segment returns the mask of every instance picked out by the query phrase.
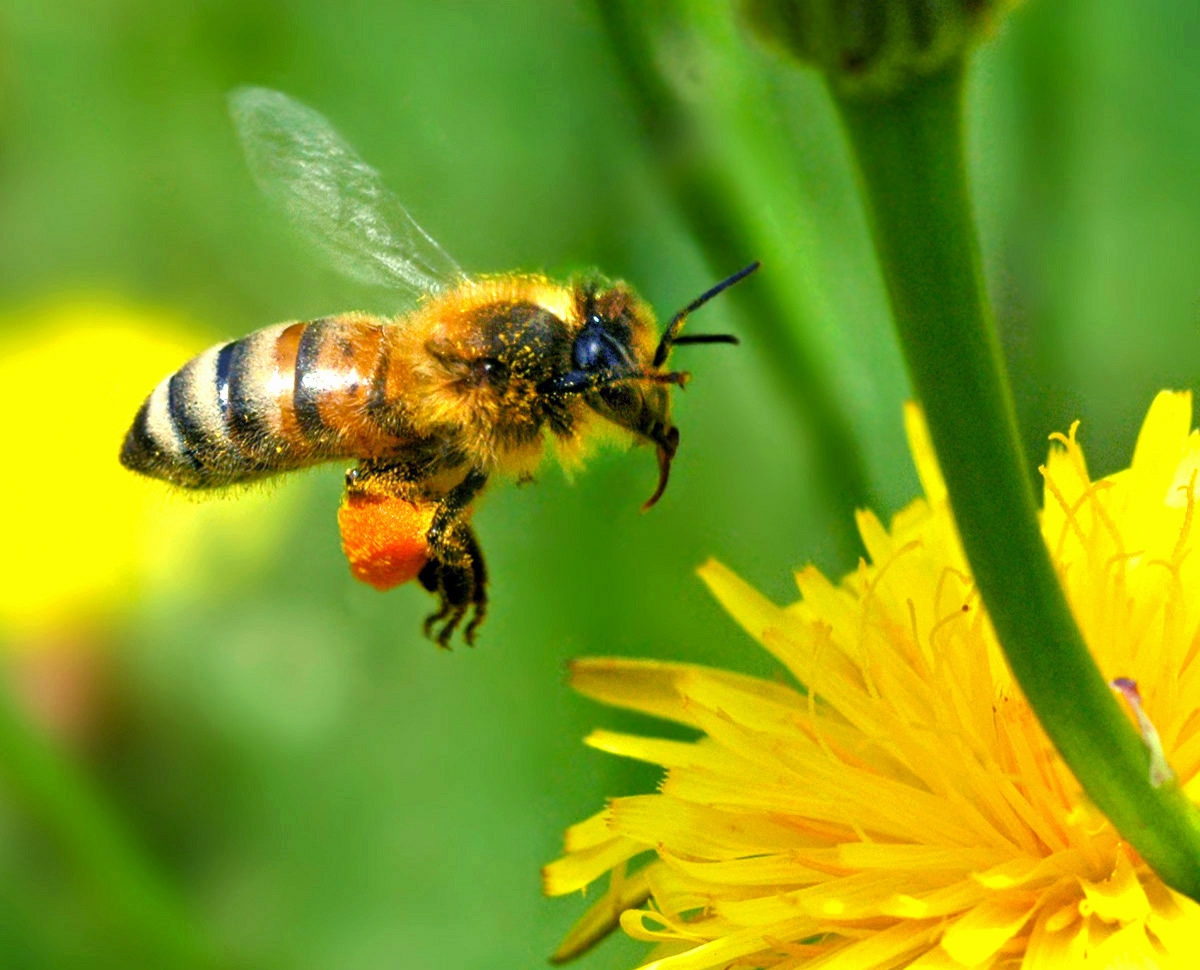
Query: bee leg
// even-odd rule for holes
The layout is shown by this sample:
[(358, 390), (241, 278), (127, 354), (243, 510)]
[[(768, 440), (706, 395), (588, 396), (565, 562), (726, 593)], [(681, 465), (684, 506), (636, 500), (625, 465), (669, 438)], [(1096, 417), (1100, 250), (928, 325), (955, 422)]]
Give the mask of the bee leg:
[(471, 592), (471, 602), (473, 609), (473, 615), (464, 632), (464, 638), (469, 646), (473, 646), (476, 631), (486, 617), (487, 607), (487, 573), (483, 555), (473, 531), (469, 526), (462, 526), (465, 533), (464, 539), (470, 559), (472, 577)]
[[(417, 578), (425, 588), (440, 598), (439, 609), (427, 618), (424, 625), (425, 635), (436, 641), (440, 647), (448, 648), (451, 637), (471, 609), (473, 614), (464, 632), (464, 640), (473, 647), (476, 631), (486, 615), (487, 600), (486, 589), (486, 571), (483, 556), (474, 533), (468, 526), (460, 524), (455, 530), (454, 540), (462, 558), (450, 563), (431, 558)], [(438, 624), (442, 624), (435, 637), (434, 631)]]
[(430, 559), (418, 574), (418, 580), (427, 591), (439, 596), (439, 609), (425, 619), (423, 626), (423, 632), (426, 637), (432, 639), (432, 633), (434, 626), (446, 617), (452, 609), (451, 605), (442, 590), (442, 563), (435, 559)]
[(439, 609), (424, 620), (424, 633), (441, 647), (448, 649), (452, 635), (464, 618), (474, 599), (474, 575), (470, 564), (448, 564), (432, 558), (422, 570), (418, 577), (424, 587), (439, 597)]
[(487, 474), (477, 469), (471, 469), (463, 480), (441, 500), (426, 536), (426, 541), (434, 556), (443, 563), (460, 563), (465, 565), (469, 555), (465, 542), (469, 532), (463, 533), (457, 526), (459, 517), (487, 482)]
[[(439, 609), (425, 620), (424, 633), (443, 647), (448, 647), (451, 637), (470, 609), (475, 610), (463, 637), (472, 645), (475, 632), (486, 610), (486, 575), (481, 551), (472, 530), (460, 517), (487, 481), (487, 474), (473, 468), (440, 502), (426, 536), (430, 558), (417, 577), (425, 588), (440, 598)], [(434, 633), (439, 623), (442, 627)]]
[[(449, 649), (450, 637), (466, 612), (468, 601), (462, 594), (461, 584), (457, 582), (452, 570), (438, 560), (431, 559), (422, 570), (418, 578), (425, 588), (439, 597), (439, 608), (424, 620), (423, 631), (426, 637), (435, 640), (439, 647)], [(436, 629), (440, 623), (442, 629)]]
[(360, 461), (356, 467), (346, 470), (344, 481), (346, 493), (371, 494), (412, 498), (417, 496), (417, 477), (409, 466), (378, 462), (369, 459)]

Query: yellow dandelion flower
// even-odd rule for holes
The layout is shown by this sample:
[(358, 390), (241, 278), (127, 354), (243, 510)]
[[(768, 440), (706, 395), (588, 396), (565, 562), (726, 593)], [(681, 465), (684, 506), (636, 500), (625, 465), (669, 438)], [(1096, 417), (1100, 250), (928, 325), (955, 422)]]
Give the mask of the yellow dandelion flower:
[(246, 496), (235, 502), (201, 502), (128, 472), (117, 462), (121, 441), (139, 405), (156, 383), (212, 340), (169, 314), (94, 300), (68, 300), (8, 315), (0, 322), (0, 408), (7, 418), (0, 470), (0, 521), (5, 555), (0, 559), (0, 641), (31, 646), (98, 627), (147, 583), (186, 584), (195, 578), (196, 549), (206, 534), (253, 552), (269, 547), (279, 504), (264, 494)]
[[(868, 511), (857, 521), (870, 559), (836, 585), (810, 567), (796, 575), (801, 601), (781, 609), (714, 561), (700, 574), (732, 616), (808, 690), (693, 665), (617, 659), (586, 660), (573, 665), (572, 684), (590, 697), (683, 724), (702, 733), (692, 743), (597, 731), (587, 741), (602, 750), (666, 768), (658, 794), (615, 798), (605, 810), (567, 830), (565, 855), (544, 869), (549, 894), (574, 892), (611, 872), (610, 885), (555, 955), (567, 959), (617, 923), (632, 937), (657, 943), (647, 965), (664, 970), (719, 968), (1024, 968), (1193, 966), (1200, 949), (1200, 906), (1168, 889), (1089, 802), (1053, 749), (1008, 671), (961, 550), (935, 457), (919, 413), (910, 407), (906, 425), (925, 495), (899, 513), (888, 530)], [(1167, 759), (1188, 794), (1200, 793), (1200, 563), (1194, 514), (1200, 435), (1191, 431), (1191, 395), (1163, 392), (1149, 410), (1129, 469), (1093, 482), (1074, 432), (1057, 437), (1046, 465), (1043, 532), (1083, 632), (1105, 677), (1134, 680)]]

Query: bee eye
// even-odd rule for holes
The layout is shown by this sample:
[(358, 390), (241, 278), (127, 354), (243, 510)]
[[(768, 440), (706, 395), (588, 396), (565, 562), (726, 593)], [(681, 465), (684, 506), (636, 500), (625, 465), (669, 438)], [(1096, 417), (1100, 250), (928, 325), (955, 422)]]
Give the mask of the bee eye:
[(473, 368), (478, 383), (486, 382), (494, 386), (506, 383), (509, 377), (509, 368), (504, 362), (496, 358), (486, 357), (474, 361)]
[(604, 327), (599, 317), (593, 314), (576, 339), (573, 348), (573, 362), (576, 367), (584, 371), (618, 369), (627, 362), (627, 356), (622, 349)]

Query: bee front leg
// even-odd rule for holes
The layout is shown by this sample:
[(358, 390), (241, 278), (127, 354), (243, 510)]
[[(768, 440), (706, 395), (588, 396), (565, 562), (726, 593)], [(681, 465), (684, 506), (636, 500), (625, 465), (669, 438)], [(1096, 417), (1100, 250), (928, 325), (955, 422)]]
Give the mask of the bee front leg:
[[(473, 615), (464, 632), (464, 640), (473, 647), (476, 631), (486, 615), (487, 599), (486, 589), (487, 577), (484, 559), (473, 530), (464, 523), (458, 523), (454, 530), (454, 540), (461, 550), (462, 560), (451, 563), (434, 558), (430, 559), (419, 575), (419, 580), (426, 589), (440, 597), (439, 610), (428, 617), (424, 625), (425, 635), (436, 640), (440, 647), (448, 648), (451, 637), (470, 609), (473, 608)], [(438, 623), (443, 623), (435, 638), (434, 630)]]

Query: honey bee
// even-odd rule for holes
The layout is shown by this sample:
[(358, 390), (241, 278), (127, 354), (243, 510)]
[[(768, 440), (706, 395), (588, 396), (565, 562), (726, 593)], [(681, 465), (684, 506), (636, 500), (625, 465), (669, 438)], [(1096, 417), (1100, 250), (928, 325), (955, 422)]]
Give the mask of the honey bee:
[(688, 373), (663, 369), (674, 345), (737, 342), (730, 334), (680, 335), (686, 315), (758, 268), (756, 262), (713, 287), (676, 314), (659, 337), (652, 310), (626, 284), (589, 276), (563, 284), (534, 273), (469, 277), (422, 228), (319, 113), (276, 91), (251, 87), (231, 94), (231, 114), (255, 178), (342, 272), (355, 279), (391, 287), (409, 298), (408, 310), (390, 319), (357, 312), (271, 326), (204, 351), (160, 383), (137, 412), (119, 456), (126, 468), (189, 489), (215, 489), (329, 461), (353, 460), (338, 518), (344, 548), (354, 576), (383, 590), (415, 578), (440, 600), (424, 629), (443, 648), (471, 610), (463, 636), (471, 644), (487, 607), (485, 562), (469, 519), (473, 502), (491, 479), (503, 475), (529, 477), (550, 442), (567, 462), (579, 459), (583, 444), (607, 429), (657, 448), (658, 485), (644, 507), (655, 505), (666, 487), (680, 435), (670, 418), (670, 386), (684, 386)]

